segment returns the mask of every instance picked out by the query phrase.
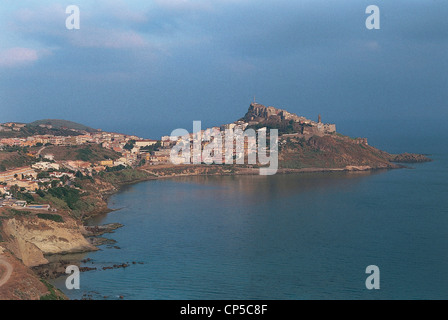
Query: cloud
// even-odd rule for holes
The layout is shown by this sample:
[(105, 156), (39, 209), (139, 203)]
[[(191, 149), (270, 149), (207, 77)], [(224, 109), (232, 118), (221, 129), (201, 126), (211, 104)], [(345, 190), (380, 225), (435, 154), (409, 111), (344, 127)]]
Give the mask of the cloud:
[(367, 48), (369, 50), (375, 51), (380, 49), (380, 43), (379, 45), (378, 41), (367, 41), (365, 44), (365, 48)]
[(156, 0), (154, 1), (158, 6), (159, 7), (165, 9), (178, 11), (187, 10), (200, 10), (200, 11), (204, 10), (208, 10), (212, 9), (212, 7), (211, 3), (207, 1), (181, 0)]
[(37, 50), (26, 48), (18, 47), (11, 48), (1, 51), (0, 52), (0, 67), (14, 67), (31, 64), (39, 59), (39, 55)]
[(147, 10), (144, 5), (140, 5), (138, 9), (134, 9), (129, 6), (130, 4), (125, 2), (121, 0), (101, 0), (96, 4), (96, 9), (102, 13), (103, 18), (107, 18), (116, 22), (128, 23), (133, 24), (138, 24), (147, 22), (148, 20), (146, 13)]
[(50, 26), (55, 29), (61, 26), (61, 27), (65, 26), (65, 22), (67, 15), (65, 12), (65, 8), (60, 4), (51, 4), (53, 5), (44, 6), (36, 8), (22, 8), (16, 11), (13, 16), (14, 20), (13, 24), (16, 30), (24, 32), (26, 31), (31, 32), (39, 32), (44, 31)]
[(77, 31), (73, 32), (71, 36), (68, 37), (71, 44), (77, 47), (96, 48), (121, 49), (132, 48), (140, 48), (147, 47), (149, 44), (141, 35), (133, 31), (109, 30), (110, 29), (93, 28), (85, 31), (87, 32)]
[(147, 22), (147, 18), (144, 13), (128, 8), (125, 3), (118, 1), (114, 1), (110, 3), (110, 7), (105, 7), (104, 1), (101, 7), (96, 10), (80, 6), (81, 22), (81, 28), (78, 30), (67, 30), (65, 26), (65, 22), (67, 15), (63, 6), (58, 4), (44, 7), (19, 9), (15, 14), (14, 19), (11, 23), (12, 30), (23, 37), (39, 43), (44, 47), (71, 48), (116, 49), (148, 48), (157, 46), (151, 44), (146, 38), (146, 35), (135, 30), (134, 26)]

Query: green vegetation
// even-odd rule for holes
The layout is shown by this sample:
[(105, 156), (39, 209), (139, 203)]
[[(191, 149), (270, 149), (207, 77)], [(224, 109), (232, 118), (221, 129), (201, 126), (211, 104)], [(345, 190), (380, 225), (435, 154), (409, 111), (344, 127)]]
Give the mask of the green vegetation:
[(1, 242), (5, 241), (3, 239), (1, 229), (2, 231), (2, 224), (4, 217), (0, 217), (0, 242)]
[(68, 129), (56, 128), (45, 128), (30, 124), (25, 125), (27, 126), (20, 128), (20, 131), (0, 131), (0, 138), (23, 138), (36, 135), (44, 135), (65, 136), (77, 136), (83, 133), (73, 131)]
[(73, 185), (78, 188), (83, 190), (83, 191), (67, 186), (50, 188), (46, 191), (42, 190), (38, 192), (39, 196), (38, 201), (40, 203), (51, 204), (52, 207), (64, 210), (70, 210), (70, 214), (75, 218), (79, 218), (89, 212), (95, 211), (98, 207), (98, 199), (94, 196), (98, 191), (93, 179), (90, 176), (89, 179), (82, 179), (78, 178), (74, 180)]
[(90, 127), (71, 121), (64, 120), (60, 119), (44, 119), (42, 120), (38, 120), (30, 123), (26, 126), (33, 127), (37, 127), (40, 125), (50, 125), (55, 129), (69, 129), (80, 130), (89, 132), (93, 132), (97, 130)]
[(28, 203), (30, 203), (34, 201), (34, 198), (32, 194), (28, 192), (27, 191), (26, 193), (24, 188), (20, 188), (16, 185), (14, 185), (10, 187), (10, 192), (13, 196), (14, 197), (19, 200), (23, 200), (27, 202)]
[(93, 150), (87, 147), (82, 149), (77, 150), (77, 153), (76, 160), (88, 161), (92, 158)]
[(57, 222), (63, 222), (63, 217), (57, 214), (51, 214), (39, 213), (38, 212), (37, 217), (42, 219), (49, 220)]
[(120, 164), (120, 165), (112, 167), (107, 166), (106, 168), (106, 172), (115, 172), (120, 171), (126, 169), (126, 166)]
[(21, 216), (30, 215), (31, 213), (30, 211), (22, 210), (17, 210), (12, 208), (8, 208), (7, 211), (8, 214), (12, 216)]
[(41, 171), (43, 172), (39, 172), (37, 175), (37, 179), (41, 179), (50, 178), (50, 175), (48, 171)]
[(33, 203), (35, 199), (34, 198), (32, 194), (28, 192), (19, 192), (16, 195), (16, 197), (18, 200), (22, 200), (27, 202), (28, 204)]
[(36, 162), (36, 159), (27, 155), (28, 149), (20, 148), (19, 149), (15, 148), (14, 149), (3, 148), (3, 151), (0, 151), (0, 172), (5, 171), (11, 168), (21, 167), (24, 166), (28, 166)]
[(127, 168), (119, 171), (105, 172), (101, 172), (98, 174), (101, 179), (102, 180), (113, 184), (128, 183), (136, 181), (142, 180), (153, 175), (146, 172), (129, 168)]
[(42, 279), (41, 280), (41, 281), (47, 288), (49, 292), (49, 294), (40, 297), (40, 300), (65, 300), (62, 293), (52, 285), (46, 281)]
[(56, 161), (79, 160), (83, 161), (92, 162), (96, 162), (101, 161), (107, 159), (115, 160), (121, 157), (121, 154), (112, 150), (104, 148), (97, 144), (83, 144), (85, 145), (61, 146), (50, 146), (45, 149), (42, 153), (43, 155), (50, 154), (54, 155), (55, 162)]
[(139, 149), (142, 151), (147, 151), (151, 153), (155, 151), (158, 151), (161, 146), (161, 141), (157, 141), (154, 145), (146, 146)]
[(8, 145), (4, 145), (2, 148), (3, 151), (8, 152), (19, 152), (26, 153), (30, 150), (29, 149), (28, 147), (14, 146)]
[(48, 194), (56, 198), (61, 200), (66, 204), (68, 208), (73, 209), (77, 208), (76, 207), (76, 203), (79, 201), (80, 197), (80, 192), (79, 190), (67, 187), (54, 187), (56, 188), (52, 188), (48, 189)]
[(124, 149), (129, 151), (133, 149), (136, 141), (134, 140), (129, 140), (125, 145), (123, 148), (124, 148)]

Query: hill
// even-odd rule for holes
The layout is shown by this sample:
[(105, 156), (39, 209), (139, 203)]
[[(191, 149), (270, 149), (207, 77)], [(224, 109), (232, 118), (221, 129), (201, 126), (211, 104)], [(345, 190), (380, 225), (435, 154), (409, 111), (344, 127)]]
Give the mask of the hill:
[(110, 159), (115, 160), (121, 157), (121, 154), (109, 149), (104, 148), (99, 145), (95, 144), (85, 144), (87, 145), (69, 146), (49, 146), (42, 150), (41, 155), (46, 155), (50, 154), (53, 155), (56, 161), (79, 160), (92, 162)]
[(5, 131), (0, 131), (0, 138), (24, 138), (35, 135), (43, 135), (64, 136), (75, 136), (82, 135), (81, 131), (74, 131), (70, 129), (63, 129), (43, 127), (32, 125), (27, 124), (27, 125), (23, 127), (16, 131), (15, 130)]
[(369, 145), (366, 138), (353, 138), (336, 133), (336, 124), (322, 123), (320, 115), (317, 122), (284, 110), (269, 106), (269, 107), (256, 103), (252, 103), (244, 117), (234, 123), (237, 124), (242, 121), (248, 123), (248, 127), (256, 130), (265, 127), (269, 129), (277, 129), (279, 134), (279, 167), (285, 169), (324, 168), (330, 169), (350, 167), (377, 168), (396, 168), (401, 166), (394, 163), (406, 162), (410, 163), (432, 161), (427, 156), (418, 154), (411, 154), (393, 155)]
[(279, 149), (279, 167), (284, 168), (298, 169), (315, 167), (324, 168), (343, 168), (348, 166), (367, 167), (379, 169), (382, 168), (395, 168), (400, 166), (392, 163), (393, 157), (388, 153), (375, 148), (365, 143), (361, 143), (361, 140), (349, 138), (341, 135), (330, 134), (322, 136), (314, 136), (308, 139), (296, 137), (289, 137), (280, 141), (283, 141)]
[(0, 151), (0, 172), (1, 172), (18, 167), (26, 166), (30, 165), (34, 162), (34, 158), (29, 156), (22, 150), (18, 150), (16, 151)]
[(92, 132), (98, 131), (97, 130), (79, 123), (74, 122), (66, 120), (56, 119), (45, 119), (41, 120), (38, 120), (28, 124), (30, 126), (38, 126), (43, 125), (50, 126), (55, 129), (70, 129), (83, 131)]

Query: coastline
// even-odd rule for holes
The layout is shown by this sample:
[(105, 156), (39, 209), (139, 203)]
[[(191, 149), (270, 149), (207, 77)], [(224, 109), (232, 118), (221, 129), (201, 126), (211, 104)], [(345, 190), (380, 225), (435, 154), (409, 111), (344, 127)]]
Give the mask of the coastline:
[[(119, 209), (109, 209), (108, 202), (111, 196), (119, 192), (125, 187), (139, 183), (148, 181), (182, 177), (205, 176), (228, 176), (251, 175), (259, 175), (259, 167), (230, 167), (219, 165), (185, 165), (180, 167), (178, 166), (161, 167), (155, 166), (130, 169), (136, 172), (142, 171), (146, 175), (140, 178), (110, 183), (109, 187), (98, 191), (97, 196), (101, 201), (99, 206), (78, 220), (79, 226), (83, 236), (95, 249), (86, 248), (75, 252), (63, 252), (44, 256), (51, 261), (34, 267), (30, 267), (39, 278), (45, 281), (57, 278), (61, 276), (66, 276), (65, 271), (66, 266), (72, 264), (79, 266), (81, 272), (96, 270), (95, 268), (85, 266), (81, 268), (81, 264), (86, 261), (84, 257), (87, 253), (99, 250), (98, 246), (105, 245), (114, 245), (114, 241), (109, 239), (99, 237), (100, 235), (110, 232), (122, 226), (116, 226), (109, 230), (98, 232), (86, 232), (86, 228), (96, 227), (86, 222), (101, 215), (106, 215)], [(348, 166), (341, 168), (321, 168), (317, 167), (301, 168), (280, 168), (276, 174), (285, 174), (322, 173), (345, 172), (351, 173), (404, 168), (409, 168), (400, 164), (390, 163), (389, 165), (376, 167), (366, 166)], [(128, 262), (124, 262), (116, 266), (109, 266), (105, 268), (126, 267), (132, 264)], [(101, 228), (100, 224), (95, 226)], [(132, 262), (133, 265), (139, 262)], [(98, 239), (93, 241), (90, 239)]]
[[(221, 172), (212, 174), (205, 174), (197, 172), (193, 174), (177, 174), (160, 177), (148, 177), (148, 179), (140, 179), (137, 181), (128, 181), (115, 186), (115, 190), (107, 192), (104, 197), (106, 203), (110, 198), (111, 196), (121, 191), (124, 187), (142, 182), (172, 178), (202, 176), (227, 176), (258, 175), (258, 169), (252, 167), (251, 170), (244, 170), (232, 173), (225, 173)], [(378, 168), (351, 166), (347, 168), (313, 168), (291, 169), (283, 169), (279, 170), (278, 174), (286, 175), (287, 174), (318, 173), (338, 173), (342, 172), (353, 173), (370, 172), (404, 168), (409, 168), (408, 166), (402, 165), (394, 165), (387, 168), (382, 167)], [(94, 268), (84, 267), (84, 271), (97, 270)], [(110, 207), (108, 212), (102, 212), (106, 213), (121, 209), (110, 209)], [(84, 259), (77, 262), (89, 262)], [(131, 265), (127, 262), (122, 263)], [(131, 263), (135, 265), (135, 262)]]
[[(130, 181), (125, 181), (113, 184), (113, 188), (100, 192), (101, 197), (105, 203), (105, 209), (99, 209), (92, 212), (82, 220), (83, 223), (88, 220), (96, 217), (100, 215), (104, 215), (121, 209), (110, 209), (107, 204), (110, 197), (119, 192), (125, 187), (144, 182), (155, 180), (169, 179), (183, 177), (206, 176), (238, 176), (251, 175), (255, 176), (259, 175), (259, 168), (240, 167), (237, 171), (230, 172), (224, 171), (220, 171), (212, 173), (208, 172), (200, 172), (196, 171), (192, 173), (182, 173), (166, 175), (150, 176)], [(275, 174), (291, 174), (314, 173), (352, 172), (350, 173), (361, 172), (376, 171), (396, 169), (403, 169), (410, 168), (409, 166), (398, 163), (391, 163), (391, 165), (386, 167), (380, 166), (376, 167), (366, 166), (348, 166), (340, 168), (321, 168), (317, 167), (301, 168), (279, 168)], [(183, 165), (186, 169), (209, 168), (214, 168), (222, 169), (222, 166), (218, 165)], [(146, 168), (132, 169), (142, 171), (149, 173)], [(159, 169), (156, 165), (153, 169)], [(417, 164), (421, 162), (413, 162)]]

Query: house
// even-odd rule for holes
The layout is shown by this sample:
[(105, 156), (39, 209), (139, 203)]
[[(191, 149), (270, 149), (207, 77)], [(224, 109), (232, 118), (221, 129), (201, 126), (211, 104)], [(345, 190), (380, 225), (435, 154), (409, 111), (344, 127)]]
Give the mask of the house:
[(106, 169), (106, 167), (104, 166), (93, 166), (95, 167), (91, 168), (97, 172), (105, 171)]
[(83, 161), (79, 160), (70, 160), (65, 162), (62, 164), (68, 167), (68, 168), (77, 171), (75, 170), (82, 169), (86, 169), (90, 168), (90, 162)]
[(114, 161), (114, 165), (117, 166), (121, 164), (125, 165), (129, 165), (130, 164), (128, 160), (129, 159), (125, 157), (122, 157), (118, 158), (118, 159)]
[(4, 138), (0, 140), (0, 144), (1, 143), (5, 145), (13, 146), (17, 146), (21, 145), (22, 141), (20, 139), (10, 138)]
[(4, 182), (11, 181), (17, 179), (21, 179), (23, 175), (24, 176), (30, 176), (34, 178), (38, 177), (37, 176), (37, 172), (35, 171), (30, 167), (21, 167), (17, 168), (0, 173), (0, 182)]
[(6, 186), (0, 185), (0, 195), (6, 194), (10, 192), (8, 190), (10, 189)]
[(110, 166), (110, 167), (114, 165), (114, 164), (113, 160), (103, 160), (99, 162), (99, 165), (102, 166)]
[(39, 187), (37, 182), (36, 181), (22, 180), (18, 180), (14, 181), (9, 181), (8, 184), (10, 186), (16, 185), (17, 186), (20, 188), (24, 188), (28, 191), (36, 191)]
[(63, 177), (63, 176), (67, 176), (68, 178), (73, 179), (75, 178), (75, 175), (73, 173), (65, 172), (51, 172), (49, 173), (50, 177), (54, 178), (58, 178), (59, 179)]
[(1, 206), (6, 207), (11, 207), (15, 204), (16, 200), (17, 199), (5, 199), (7, 200), (3, 200)]
[(12, 206), (15, 207), (26, 207), (27, 202), (22, 200), (18, 200), (14, 202)]
[(43, 170), (47, 170), (51, 169), (58, 170), (60, 169), (60, 165), (56, 163), (44, 162), (39, 162), (32, 165), (33, 170), (34, 169)]
[(43, 156), (45, 160), (46, 159), (52, 161), (54, 160), (54, 155), (52, 154), (47, 154)]
[(89, 141), (90, 141), (90, 135), (85, 134), (87, 135), (83, 135), (77, 136), (75, 137), (76, 141), (76, 144), (83, 144)]
[(53, 137), (49, 139), (49, 143), (53, 144), (54, 145), (60, 145), (64, 143), (65, 142), (65, 138), (63, 137), (56, 136), (54, 137)]
[(144, 147), (149, 146), (155, 145), (158, 141), (157, 140), (153, 140), (147, 139), (149, 140), (136, 140), (134, 146), (140, 148)]

